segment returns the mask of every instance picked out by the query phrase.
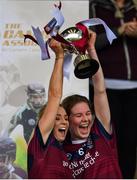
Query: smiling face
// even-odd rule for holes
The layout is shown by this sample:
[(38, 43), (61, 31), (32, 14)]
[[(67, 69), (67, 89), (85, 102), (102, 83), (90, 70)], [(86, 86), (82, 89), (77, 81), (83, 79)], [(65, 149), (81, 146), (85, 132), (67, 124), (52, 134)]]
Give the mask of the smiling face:
[(90, 109), (87, 103), (83, 102), (80, 102), (78, 103), (72, 107), (71, 112), (69, 117), (70, 129), (69, 127), (70, 131), (72, 140), (86, 139), (89, 136), (91, 128), (93, 122), (92, 121), (92, 114)]
[(58, 141), (64, 141), (68, 130), (69, 124), (68, 120), (68, 116), (67, 116), (66, 112), (63, 107), (60, 106), (58, 110), (55, 122), (54, 129), (53, 131), (54, 135)]

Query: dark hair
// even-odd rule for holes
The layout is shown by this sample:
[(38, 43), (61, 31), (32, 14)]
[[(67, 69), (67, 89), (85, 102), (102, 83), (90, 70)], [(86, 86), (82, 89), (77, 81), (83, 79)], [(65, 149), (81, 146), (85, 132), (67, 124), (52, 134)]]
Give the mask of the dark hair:
[(83, 102), (85, 102), (89, 107), (92, 113), (94, 113), (94, 111), (93, 104), (90, 104), (89, 100), (84, 96), (76, 94), (69, 96), (65, 98), (62, 102), (62, 105), (66, 111), (68, 116), (70, 116), (71, 112), (71, 110), (73, 107), (74, 106), (78, 103)]

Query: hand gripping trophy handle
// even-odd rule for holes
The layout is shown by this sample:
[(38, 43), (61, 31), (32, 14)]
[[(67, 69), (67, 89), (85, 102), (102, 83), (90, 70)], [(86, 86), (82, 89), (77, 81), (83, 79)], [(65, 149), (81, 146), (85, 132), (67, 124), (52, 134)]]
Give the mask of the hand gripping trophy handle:
[(77, 24), (76, 27), (72, 27), (68, 28), (61, 33), (60, 35), (66, 40), (70, 43), (70, 45), (66, 45), (64, 49), (65, 51), (69, 53), (73, 53), (77, 55), (74, 61), (74, 67), (75, 65), (74, 73), (77, 78), (82, 79), (88, 78), (95, 74), (97, 71), (99, 67), (99, 63), (94, 59), (91, 59), (88, 54), (85, 53), (86, 51), (88, 39), (88, 32), (87, 27), (86, 27), (82, 24)]

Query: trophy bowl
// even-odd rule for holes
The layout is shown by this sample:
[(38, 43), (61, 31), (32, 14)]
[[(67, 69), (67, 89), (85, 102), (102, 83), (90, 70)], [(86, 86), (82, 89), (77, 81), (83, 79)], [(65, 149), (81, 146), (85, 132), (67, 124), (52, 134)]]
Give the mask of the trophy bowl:
[(71, 44), (69, 45), (65, 45), (64, 48), (65, 51), (71, 53), (79, 54), (78, 50), (76, 48), (73, 44), (73, 42), (75, 42), (81, 39), (82, 39), (82, 31), (75, 27), (72, 27), (68, 28), (61, 33), (61, 36)]
[(65, 52), (68, 53), (73, 53), (77, 55), (74, 61), (74, 67), (75, 65), (74, 73), (77, 78), (82, 79), (88, 78), (95, 74), (97, 71), (99, 67), (99, 63), (94, 59), (91, 59), (88, 54), (85, 53), (87, 45), (88, 37), (88, 32), (86, 27), (84, 26), (85, 29), (83, 30), (82, 28), (82, 30), (76, 27), (71, 27), (63, 31), (60, 35), (71, 44), (69, 45), (65, 45), (64, 48)]

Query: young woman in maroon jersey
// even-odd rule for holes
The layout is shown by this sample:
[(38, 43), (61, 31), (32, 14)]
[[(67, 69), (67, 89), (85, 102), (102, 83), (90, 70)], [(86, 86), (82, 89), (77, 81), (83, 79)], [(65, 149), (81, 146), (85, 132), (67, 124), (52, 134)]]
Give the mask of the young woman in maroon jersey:
[[(121, 174), (118, 163), (117, 156), (117, 152), (114, 132), (112, 128), (111, 121), (110, 111), (105, 87), (104, 78), (101, 66), (100, 64), (99, 70), (92, 77), (92, 81), (94, 88), (94, 103), (95, 117), (92, 112), (89, 101), (86, 97), (78, 95), (73, 95), (65, 98), (62, 103), (64, 108), (65, 108), (69, 118), (69, 125), (70, 139), (68, 135), (64, 148), (67, 153), (68, 158), (70, 163), (70, 168), (73, 172), (73, 178), (84, 179), (98, 179), (121, 178)], [(95, 32), (90, 32), (90, 36), (87, 50), (91, 58), (95, 59), (99, 62), (96, 52), (94, 44), (95, 44), (96, 36)]]
[(51, 77), (49, 85), (48, 96), (48, 101), (46, 105), (43, 109), (40, 115), (40, 119), (28, 147), (28, 178), (39, 179), (59, 179), (72, 178), (72, 173), (70, 169), (66, 169), (63, 165), (63, 162), (67, 162), (67, 158), (65, 152), (63, 151), (62, 144), (66, 136), (69, 124), (68, 121), (68, 117), (65, 110), (64, 109), (60, 104), (61, 99), (62, 95), (63, 77), (63, 67), (64, 51), (60, 43), (56, 41), (53, 39), (51, 39), (50, 44), (49, 42), (50, 47), (54, 52), (56, 56), (55, 61), (54, 68)]

